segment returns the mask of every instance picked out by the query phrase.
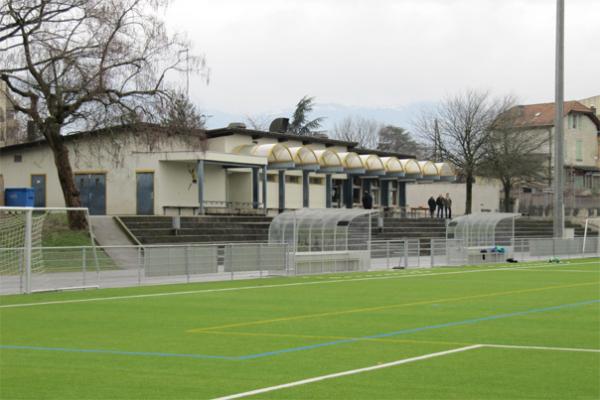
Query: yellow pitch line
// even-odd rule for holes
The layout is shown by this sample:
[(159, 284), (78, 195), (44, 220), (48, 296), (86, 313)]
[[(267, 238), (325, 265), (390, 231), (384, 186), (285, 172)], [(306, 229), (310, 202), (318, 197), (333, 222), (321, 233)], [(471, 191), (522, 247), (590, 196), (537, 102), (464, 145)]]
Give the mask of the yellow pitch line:
[(600, 281), (599, 282), (585, 283), (551, 286), (529, 289), (524, 289), (509, 291), (459, 297), (423, 301), (372, 307), (345, 310), (295, 316), (245, 322), (202, 328), (196, 328), (185, 331), (191, 333), (200, 333), (208, 331), (232, 328), (251, 326), (280, 322), (284, 322), (323, 317), (375, 311), (406, 307), (450, 302), (457, 301), (477, 299), (507, 295), (535, 292), (556, 289), (568, 288), (584, 286), (599, 285)]
[(271, 333), (236, 332), (215, 331), (207, 331), (201, 333), (206, 334), (213, 334), (220, 335), (239, 336), (262, 337), (295, 338), (302, 339), (316, 339), (339, 340), (350, 340), (365, 341), (394, 343), (437, 344), (460, 345), (471, 345), (472, 343), (437, 341), (402, 339), (365, 338), (343, 336), (313, 335), (287, 334)]

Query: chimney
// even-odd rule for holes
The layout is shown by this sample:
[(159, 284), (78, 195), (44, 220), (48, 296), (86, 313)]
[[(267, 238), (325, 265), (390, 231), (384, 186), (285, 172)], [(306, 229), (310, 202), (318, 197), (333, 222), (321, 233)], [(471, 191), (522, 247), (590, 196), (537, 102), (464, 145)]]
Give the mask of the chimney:
[(228, 128), (231, 129), (246, 129), (246, 127), (245, 123), (241, 122), (232, 122), (228, 124)]

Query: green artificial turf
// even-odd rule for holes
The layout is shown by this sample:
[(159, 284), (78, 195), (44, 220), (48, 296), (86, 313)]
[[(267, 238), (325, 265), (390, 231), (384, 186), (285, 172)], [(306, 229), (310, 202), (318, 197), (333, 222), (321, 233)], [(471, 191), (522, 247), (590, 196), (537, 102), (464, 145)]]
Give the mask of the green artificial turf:
[[(492, 267), (446, 268), (269, 279), (0, 297), (0, 399), (34, 398), (87, 399), (186, 399), (213, 398), (478, 344), (494, 344), (559, 348), (600, 349), (600, 259), (590, 259), (560, 264), (519, 264), (515, 270)], [(484, 347), (386, 368), (259, 394), (256, 398), (378, 399), (383, 398), (434, 399), (500, 399), (511, 398), (596, 399), (600, 397), (600, 353), (565, 350)]]

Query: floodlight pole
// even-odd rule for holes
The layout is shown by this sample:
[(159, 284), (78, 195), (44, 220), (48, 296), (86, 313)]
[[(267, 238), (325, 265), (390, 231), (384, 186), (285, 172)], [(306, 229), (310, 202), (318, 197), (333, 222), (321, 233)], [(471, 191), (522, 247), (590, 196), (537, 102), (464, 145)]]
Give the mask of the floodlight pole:
[(556, 238), (562, 238), (564, 233), (564, 148), (564, 127), (563, 123), (564, 89), (564, 0), (557, 0), (556, 40), (555, 71), (555, 116), (554, 125), (555, 129), (554, 136), (554, 179), (553, 236)]

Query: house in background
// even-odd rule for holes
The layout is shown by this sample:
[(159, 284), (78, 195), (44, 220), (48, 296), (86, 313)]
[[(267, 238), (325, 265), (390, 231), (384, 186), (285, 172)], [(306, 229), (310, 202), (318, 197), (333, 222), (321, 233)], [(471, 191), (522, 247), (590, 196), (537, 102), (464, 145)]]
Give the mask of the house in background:
[[(600, 121), (597, 115), (597, 110), (594, 106), (589, 107), (577, 101), (566, 101), (564, 105), (564, 161), (565, 207), (567, 215), (575, 215), (584, 209), (589, 213), (598, 214), (600, 207)], [(555, 103), (544, 103), (516, 106), (517, 117), (514, 124), (521, 130), (523, 135), (539, 135), (548, 138), (546, 144), (540, 147), (538, 154), (546, 160), (546, 173), (543, 179), (524, 185), (519, 197), (519, 211), (535, 215), (548, 215), (552, 202), (552, 186), (554, 162), (554, 131)], [(592, 99), (589, 104), (594, 104)]]

